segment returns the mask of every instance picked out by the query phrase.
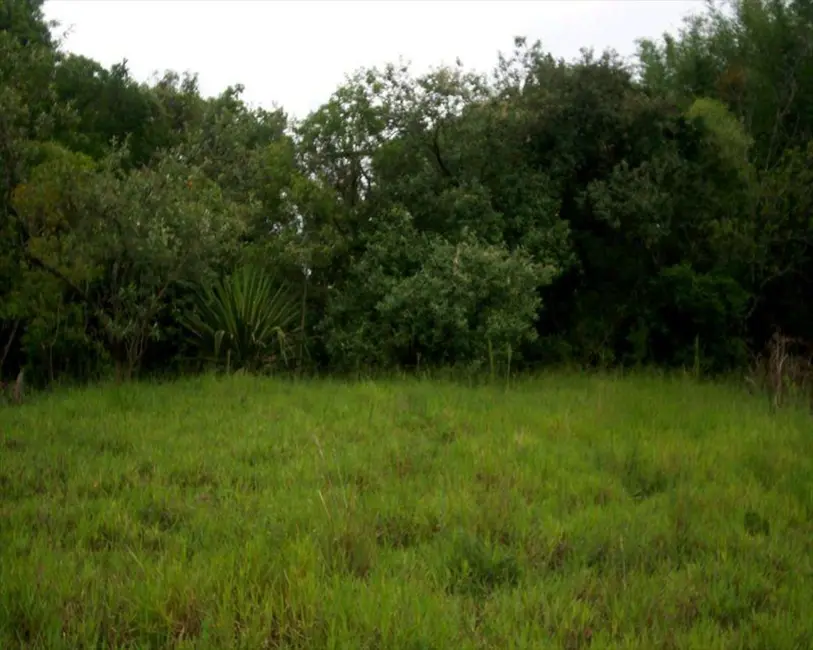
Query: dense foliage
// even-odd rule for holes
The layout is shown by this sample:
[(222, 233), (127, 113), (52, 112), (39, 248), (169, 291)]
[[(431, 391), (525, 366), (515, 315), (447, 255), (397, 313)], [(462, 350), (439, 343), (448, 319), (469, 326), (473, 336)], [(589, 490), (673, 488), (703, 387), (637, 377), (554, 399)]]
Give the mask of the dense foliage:
[[(13, 377), (23, 366), (36, 383), (110, 373), (174, 372), (224, 360), (215, 350), (225, 340), (241, 365), (335, 370), (450, 365), (477, 367), (499, 360), (526, 366), (555, 363), (691, 366), (711, 372), (740, 367), (776, 330), (813, 341), (813, 2), (809, 0), (740, 0), (699, 12), (676, 34), (641, 43), (634, 62), (586, 51), (574, 62), (558, 60), (520, 37), (489, 75), (468, 72), (460, 64), (419, 75), (397, 65), (358, 71), (318, 109), (301, 121), (244, 104), (239, 84), (210, 99), (200, 95), (195, 78), (169, 73), (153, 84), (136, 83), (123, 63), (109, 68), (59, 49), (41, 12), (41, 0), (1, 0), (0, 31), (0, 376)], [(233, 287), (220, 312), (200, 297), (217, 293), (213, 287)], [(254, 284), (236, 304), (235, 292), (250, 279)]]

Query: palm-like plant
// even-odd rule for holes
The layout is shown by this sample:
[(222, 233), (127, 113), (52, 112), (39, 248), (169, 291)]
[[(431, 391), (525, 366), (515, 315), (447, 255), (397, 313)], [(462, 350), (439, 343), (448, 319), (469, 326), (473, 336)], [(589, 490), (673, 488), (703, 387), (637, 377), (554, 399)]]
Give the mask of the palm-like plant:
[(286, 284), (278, 283), (257, 267), (244, 265), (225, 278), (210, 285), (199, 287), (195, 296), (195, 308), (181, 318), (181, 324), (193, 334), (195, 343), (202, 357), (217, 364), (224, 362), (231, 368), (254, 371), (268, 365), (278, 358), (287, 363), (293, 351), (291, 337), (298, 314), (298, 305)]

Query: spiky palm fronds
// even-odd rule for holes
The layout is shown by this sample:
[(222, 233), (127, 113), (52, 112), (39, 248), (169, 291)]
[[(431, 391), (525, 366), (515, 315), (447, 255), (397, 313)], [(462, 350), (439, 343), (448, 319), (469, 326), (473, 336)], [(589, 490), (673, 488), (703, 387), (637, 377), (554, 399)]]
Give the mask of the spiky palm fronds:
[(199, 287), (196, 293), (195, 307), (181, 319), (181, 323), (194, 335), (196, 347), (201, 351), (203, 357), (218, 364), (226, 362), (234, 369), (257, 370), (278, 357), (287, 363), (293, 350), (291, 337), (298, 314), (298, 304), (285, 284), (276, 282), (260, 269), (247, 265), (239, 268), (231, 275), (208, 286)]

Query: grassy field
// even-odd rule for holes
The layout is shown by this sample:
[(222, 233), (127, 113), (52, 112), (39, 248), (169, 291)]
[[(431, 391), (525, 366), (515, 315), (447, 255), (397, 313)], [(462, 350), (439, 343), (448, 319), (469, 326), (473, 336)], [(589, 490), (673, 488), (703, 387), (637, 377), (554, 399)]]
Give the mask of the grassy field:
[(0, 648), (378, 648), (385, 649), (474, 648), (813, 649), (813, 417), (799, 409), (770, 414), (766, 401), (731, 387), (695, 384), (681, 379), (587, 377), (556, 375), (511, 386), (471, 388), (444, 382), (295, 383), (239, 377), (64, 391), (0, 413)]

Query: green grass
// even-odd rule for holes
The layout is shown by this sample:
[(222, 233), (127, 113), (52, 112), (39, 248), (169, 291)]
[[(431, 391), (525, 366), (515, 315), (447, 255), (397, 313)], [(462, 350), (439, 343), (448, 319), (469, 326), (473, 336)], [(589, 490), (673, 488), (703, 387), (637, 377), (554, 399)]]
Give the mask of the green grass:
[(435, 648), (721, 648), (813, 648), (813, 418), (799, 409), (770, 414), (766, 401), (725, 385), (701, 385), (679, 379), (551, 376), (503, 388), (414, 381), (289, 383), (245, 377), (192, 379), (173, 384), (112, 386), (59, 392), (0, 413), (0, 648), (372, 648), (413, 650)]

